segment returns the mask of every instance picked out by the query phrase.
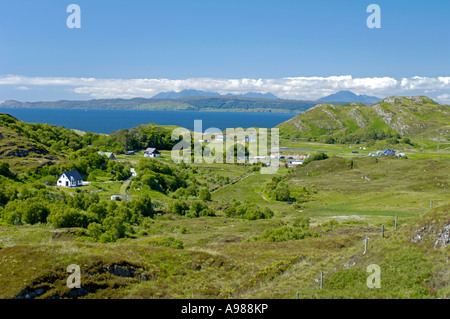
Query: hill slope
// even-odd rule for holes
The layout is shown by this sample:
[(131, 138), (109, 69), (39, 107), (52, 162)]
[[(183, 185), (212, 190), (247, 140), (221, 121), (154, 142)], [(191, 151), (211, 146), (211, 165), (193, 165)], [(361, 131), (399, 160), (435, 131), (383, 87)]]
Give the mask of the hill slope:
[(448, 141), (450, 129), (450, 106), (439, 104), (425, 96), (418, 96), (414, 97), (389, 97), (373, 105), (369, 106), (358, 103), (351, 103), (346, 105), (320, 104), (299, 115), (279, 125), (281, 135), (321, 141), (333, 140), (347, 142), (366, 141), (372, 139), (384, 139), (394, 137), (398, 138), (403, 137), (440, 141)]

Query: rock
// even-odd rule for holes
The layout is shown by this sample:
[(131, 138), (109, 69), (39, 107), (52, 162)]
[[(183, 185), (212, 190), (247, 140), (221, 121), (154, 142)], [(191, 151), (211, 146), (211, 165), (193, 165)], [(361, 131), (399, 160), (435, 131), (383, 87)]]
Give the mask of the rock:
[(438, 234), (434, 247), (437, 248), (444, 248), (450, 244), (450, 223), (443, 228), (443, 230)]

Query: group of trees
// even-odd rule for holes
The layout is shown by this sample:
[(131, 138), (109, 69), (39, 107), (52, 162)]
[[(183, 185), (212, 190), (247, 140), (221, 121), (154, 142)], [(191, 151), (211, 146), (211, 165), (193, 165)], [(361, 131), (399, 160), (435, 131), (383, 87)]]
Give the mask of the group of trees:
[(141, 125), (137, 127), (129, 129), (124, 129), (112, 132), (108, 136), (102, 135), (97, 137), (91, 144), (105, 150), (109, 150), (118, 154), (122, 154), (130, 150), (136, 150), (145, 149), (148, 147), (152, 147), (164, 150), (169, 150), (180, 141), (171, 139), (172, 131), (169, 129), (152, 124), (145, 125)]
[(271, 180), (266, 183), (264, 187), (264, 193), (269, 197), (274, 200), (287, 202), (289, 201), (293, 201), (289, 187), (283, 180), (284, 179), (280, 176), (274, 176)]
[(104, 242), (112, 242), (124, 237), (129, 233), (134, 233), (133, 226), (138, 226), (148, 218), (152, 218), (155, 212), (151, 198), (147, 195), (125, 202), (119, 202), (107, 200), (100, 200), (99, 195), (86, 192), (80, 192), (71, 197), (65, 192), (49, 188), (37, 182), (28, 186), (24, 185), (19, 187), (11, 185), (1, 185), (0, 190), (0, 218), (9, 225), (38, 224), (50, 224), (58, 228), (74, 227), (86, 229), (83, 234), (93, 240), (98, 240)]
[(364, 143), (369, 145), (373, 145), (377, 141), (384, 141), (390, 144), (398, 144), (402, 142), (405, 142), (400, 134), (393, 132), (389, 129), (385, 130), (383, 129), (377, 130), (376, 129), (364, 131), (360, 130), (356, 132), (345, 132), (341, 134), (337, 134), (330, 136), (325, 136), (323, 139), (324, 142), (328, 144), (333, 144), (337, 143), (341, 144)]
[(255, 204), (246, 203), (242, 204), (238, 201), (234, 201), (232, 205), (225, 210), (225, 215), (228, 217), (232, 218), (232, 217), (245, 219), (247, 220), (268, 219), (272, 218), (274, 214), (272, 210), (267, 207), (261, 208)]

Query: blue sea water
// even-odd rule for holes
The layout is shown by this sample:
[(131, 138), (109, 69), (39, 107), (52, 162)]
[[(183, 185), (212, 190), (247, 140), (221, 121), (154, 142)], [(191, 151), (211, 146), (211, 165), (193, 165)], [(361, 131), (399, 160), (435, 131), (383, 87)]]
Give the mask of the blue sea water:
[(141, 124), (155, 123), (161, 125), (177, 125), (192, 130), (194, 129), (194, 120), (202, 120), (202, 130), (212, 127), (222, 129), (240, 127), (246, 128), (251, 127), (259, 127), (272, 128), (296, 115), (293, 113), (269, 113), (247, 112), (213, 112), (191, 111), (149, 111), (127, 110), (94, 110), (72, 109), (42, 109), (20, 108), (0, 108), (0, 113), (6, 113), (14, 116), (20, 120), (30, 123), (45, 123), (58, 126), (90, 132), (107, 134), (116, 130), (135, 127)]

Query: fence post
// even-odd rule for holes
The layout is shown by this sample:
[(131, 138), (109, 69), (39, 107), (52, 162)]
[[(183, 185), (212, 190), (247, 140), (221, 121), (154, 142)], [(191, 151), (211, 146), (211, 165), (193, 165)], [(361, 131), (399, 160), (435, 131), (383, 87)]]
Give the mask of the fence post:
[(296, 295), (296, 299), (299, 299), (299, 292), (297, 292)]
[(397, 229), (398, 217), (398, 215), (396, 215), (395, 218), (395, 231)]
[(364, 255), (367, 251), (368, 247), (368, 237), (366, 237), (364, 241), (365, 245), (365, 248), (363, 253)]
[(320, 289), (323, 289), (323, 271), (321, 271), (320, 284)]
[(382, 224), (382, 238), (384, 238), (384, 224)]

